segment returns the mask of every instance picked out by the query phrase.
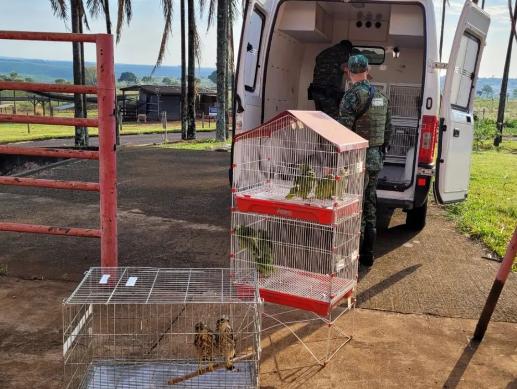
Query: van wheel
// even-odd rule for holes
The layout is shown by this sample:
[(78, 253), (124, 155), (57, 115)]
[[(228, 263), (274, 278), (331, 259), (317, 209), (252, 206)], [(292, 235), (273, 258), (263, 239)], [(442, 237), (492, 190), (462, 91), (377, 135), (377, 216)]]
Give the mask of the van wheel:
[(419, 231), (423, 229), (426, 224), (427, 208), (427, 199), (422, 206), (415, 208), (411, 210), (407, 211), (406, 222), (406, 227), (410, 230), (415, 231)]

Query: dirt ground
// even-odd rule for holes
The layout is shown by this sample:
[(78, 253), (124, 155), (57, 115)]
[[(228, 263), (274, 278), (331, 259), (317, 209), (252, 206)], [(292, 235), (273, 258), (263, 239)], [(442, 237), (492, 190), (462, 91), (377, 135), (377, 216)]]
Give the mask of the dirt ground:
[[(485, 252), (482, 246), (461, 235), (438, 207), (431, 207), (428, 226), (418, 234), (407, 232), (402, 226), (404, 214), (396, 212), (388, 229), (380, 235), (377, 249), (378, 259), (371, 271), (361, 271), (358, 295), (359, 310), (340, 319), (339, 324), (347, 332), (353, 332), (354, 337), (324, 369), (317, 369), (304, 349), (284, 330), (278, 329), (264, 333), (261, 380), (263, 387), (341, 387), (345, 382), (351, 387), (450, 387), (517, 388), (517, 279), (513, 273), (508, 281), (486, 338), (479, 348), (468, 346), (468, 340), (499, 265), (483, 258)], [(119, 226), (120, 266), (192, 267), (226, 267), (229, 250), (229, 216), (230, 196), (227, 179), (229, 155), (225, 153), (176, 151), (164, 149), (127, 147), (119, 152)], [(61, 386), (62, 367), (61, 301), (73, 290), (89, 266), (99, 266), (99, 243), (95, 240), (2, 233), (0, 237), (0, 268), (8, 275), (0, 277), (0, 388), (51, 388)], [(98, 225), (98, 197), (94, 194), (20, 188), (1, 188), (0, 195), (2, 210), (0, 220), (43, 224), (94, 227)], [(97, 164), (91, 161), (70, 163), (39, 173), (37, 177), (97, 181)], [(324, 350), (312, 338), (327, 334), (321, 327), (299, 329), (318, 351)], [(350, 326), (353, 317), (356, 326)]]

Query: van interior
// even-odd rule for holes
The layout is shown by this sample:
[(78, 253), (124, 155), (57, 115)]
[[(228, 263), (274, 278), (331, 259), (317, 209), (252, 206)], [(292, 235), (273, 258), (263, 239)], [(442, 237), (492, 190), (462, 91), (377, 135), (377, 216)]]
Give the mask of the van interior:
[[(314, 102), (308, 98), (307, 90), (312, 80), (316, 56), (323, 50), (345, 39), (366, 54), (375, 52), (376, 64), (370, 65), (371, 82), (385, 93), (390, 100), (392, 117), (392, 132), (391, 147), (386, 159), (384, 168), (379, 177), (379, 187), (403, 190), (409, 186), (412, 181), (418, 134), (426, 48), (423, 8), (418, 5), (387, 4), (383, 3), (286, 1), (280, 6), (271, 40), (264, 91), (264, 121), (287, 109), (314, 110)], [(343, 89), (347, 90), (346, 80)]]

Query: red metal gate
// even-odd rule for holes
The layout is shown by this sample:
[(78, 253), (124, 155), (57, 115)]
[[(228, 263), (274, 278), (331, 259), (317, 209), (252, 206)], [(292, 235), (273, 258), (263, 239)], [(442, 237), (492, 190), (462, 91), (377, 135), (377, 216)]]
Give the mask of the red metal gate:
[(95, 160), (99, 161), (99, 183), (28, 178), (21, 178), (5, 176), (0, 177), (0, 184), (5, 185), (26, 186), (87, 191), (95, 191), (100, 193), (100, 229), (74, 228), (27, 224), (0, 222), (0, 231), (6, 231), (95, 238), (101, 238), (101, 267), (116, 267), (118, 263), (117, 224), (116, 159), (115, 129), (116, 125), (115, 118), (116, 91), (115, 87), (113, 37), (107, 34), (86, 34), (0, 31), (0, 39), (19, 40), (77, 42), (96, 43), (97, 86), (77, 85), (67, 85), (15, 82), (0, 82), (0, 89), (40, 92), (57, 92), (66, 93), (97, 94), (98, 104), (98, 118), (63, 118), (0, 114), (0, 122), (80, 126), (99, 127), (99, 151), (94, 151), (24, 147), (0, 146), (0, 154), (6, 154), (30, 156), (57, 157)]

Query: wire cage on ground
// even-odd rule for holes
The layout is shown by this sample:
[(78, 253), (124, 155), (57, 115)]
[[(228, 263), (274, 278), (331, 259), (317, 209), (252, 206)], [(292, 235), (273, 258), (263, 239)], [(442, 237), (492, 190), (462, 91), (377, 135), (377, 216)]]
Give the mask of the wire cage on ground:
[(234, 211), (232, 215), (231, 266), (235, 271), (236, 282), (252, 285), (252, 280), (245, 280), (246, 274), (252, 274), (255, 269), (258, 273), (258, 283), (261, 296), (265, 301), (311, 311), (321, 315), (327, 315), (333, 307), (350, 294), (356, 285), (358, 270), (359, 238), (360, 232), (360, 207), (355, 212), (343, 218), (336, 224), (326, 225), (286, 218)]
[(252, 270), (242, 277), (251, 280), (247, 287), (237, 284), (229, 269), (166, 269), (144, 268), (92, 268), (69, 298), (63, 303), (64, 371), (65, 387), (70, 388), (193, 388), (256, 388), (258, 384), (261, 314), (261, 302), (256, 285), (256, 272)]
[(296, 218), (323, 224), (330, 224), (360, 208), (362, 200), (365, 152), (368, 144), (366, 140), (344, 127), (324, 113), (315, 111), (286, 111), (259, 127), (236, 136), (234, 142), (233, 181), (234, 205), (239, 211), (252, 212)]

